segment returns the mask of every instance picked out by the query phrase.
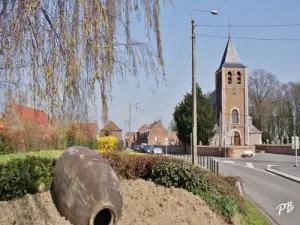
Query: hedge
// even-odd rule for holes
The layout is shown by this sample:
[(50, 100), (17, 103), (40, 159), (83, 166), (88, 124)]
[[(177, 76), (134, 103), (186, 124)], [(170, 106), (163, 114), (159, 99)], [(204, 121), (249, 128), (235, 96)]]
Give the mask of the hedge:
[[(212, 173), (178, 159), (171, 158), (163, 156), (147, 155), (132, 155), (121, 152), (114, 152), (102, 154), (108, 161), (117, 174), (122, 179), (136, 179), (138, 178), (149, 179), (160, 185), (171, 187), (171, 186), (185, 189), (199, 196), (216, 212), (220, 214), (229, 222), (233, 221), (236, 213), (247, 214), (244, 204), (244, 200), (239, 195), (232, 180), (221, 176), (217, 176)], [(35, 193), (41, 191), (46, 191), (50, 189), (56, 159), (52, 156), (50, 157), (27, 156), (23, 158), (14, 158), (7, 162), (0, 164), (0, 201), (14, 199), (22, 196), (28, 193)]]

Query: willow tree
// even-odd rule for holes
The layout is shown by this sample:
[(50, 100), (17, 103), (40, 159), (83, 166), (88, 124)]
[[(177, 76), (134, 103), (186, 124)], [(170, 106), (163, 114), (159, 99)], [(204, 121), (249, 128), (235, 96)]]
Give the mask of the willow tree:
[[(148, 76), (153, 75), (157, 83), (160, 76), (164, 77), (164, 63), (160, 27), (160, 10), (161, 2), (157, 0), (2, 0), (0, 4), (0, 84), (10, 83), (15, 84), (21, 79), (33, 93), (33, 102), (43, 102), (52, 116), (74, 108), (77, 103), (89, 105), (92, 99), (98, 95), (102, 103), (102, 117), (105, 122), (108, 117), (108, 101), (111, 96), (112, 84), (112, 79), (116, 76), (124, 78), (129, 75), (137, 76), (142, 70)], [(133, 21), (137, 21), (144, 25), (147, 41), (134, 41), (132, 29)], [(77, 110), (83, 110), (85, 106), (81, 105)]]

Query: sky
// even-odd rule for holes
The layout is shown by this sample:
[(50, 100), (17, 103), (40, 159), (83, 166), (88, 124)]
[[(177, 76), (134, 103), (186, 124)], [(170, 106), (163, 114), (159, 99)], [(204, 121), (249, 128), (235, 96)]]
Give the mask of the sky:
[[(214, 90), (214, 74), (220, 63), (226, 45), (229, 32), (229, 17), (231, 26), (230, 34), (243, 64), (248, 67), (248, 75), (255, 69), (263, 69), (276, 75), (280, 82), (299, 81), (300, 70), (300, 41), (285, 40), (281, 41), (265, 41), (241, 39), (237, 39), (233, 37), (289, 39), (300, 39), (300, 26), (262, 27), (233, 27), (239, 25), (255, 25), (300, 24), (299, 9), (300, 11), (300, 0), (253, 0), (249, 1), (243, 0), (212, 0), (208, 1), (200, 0), (174, 0), (174, 8), (169, 3), (161, 7), (161, 22), (162, 42), (164, 53), (166, 76), (166, 81), (159, 84), (154, 93), (150, 90), (155, 80), (147, 79), (144, 74), (139, 74), (140, 87), (138, 89), (136, 80), (132, 78), (127, 78), (127, 84), (114, 81), (112, 94), (113, 98), (109, 109), (109, 119), (114, 121), (120, 128), (128, 130), (124, 123), (129, 120), (129, 104), (139, 102), (139, 109), (132, 108), (132, 120), (131, 131), (135, 131), (144, 124), (160, 119), (167, 128), (171, 120), (175, 105), (181, 101), (185, 93), (191, 91), (192, 72), (191, 55), (191, 9), (196, 8), (206, 10), (218, 10), (220, 15), (214, 16), (208, 13), (193, 12), (193, 17), (198, 25), (223, 25), (226, 27), (210, 27), (196, 26), (196, 34), (203, 34), (213, 36), (224, 36), (224, 38), (196, 37), (196, 72), (197, 80), (204, 93)], [(140, 37), (144, 36), (144, 30), (136, 29), (133, 37)]]

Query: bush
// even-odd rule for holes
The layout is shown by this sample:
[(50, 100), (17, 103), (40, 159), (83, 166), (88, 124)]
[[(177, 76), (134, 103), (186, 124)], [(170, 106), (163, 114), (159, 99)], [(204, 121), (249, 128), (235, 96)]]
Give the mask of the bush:
[(152, 173), (151, 177), (155, 183), (168, 187), (174, 186), (175, 187), (182, 188), (191, 192), (197, 187), (201, 187), (201, 190), (208, 191), (210, 187), (207, 184), (207, 177), (204, 176), (207, 172), (199, 168), (180, 160), (173, 160), (169, 161), (158, 161), (156, 165), (153, 169), (153, 173)]
[(0, 134), (0, 155), (12, 153), (13, 151), (13, 149), (11, 141), (6, 135), (2, 134)]
[[(182, 188), (195, 194), (200, 196), (212, 209), (225, 217), (228, 222), (232, 222), (233, 218), (237, 212), (247, 212), (242, 210), (244, 204), (243, 200), (239, 195), (235, 187), (234, 178), (227, 178), (220, 176), (214, 174), (197, 166), (185, 162), (181, 160), (163, 156), (147, 155), (131, 155), (124, 152), (118, 152), (114, 151), (102, 153), (102, 155), (110, 164), (120, 178), (131, 179), (141, 178), (153, 180), (156, 184), (168, 187), (175, 187)], [(8, 200), (16, 198), (28, 193), (35, 193), (42, 190), (49, 190), (52, 181), (55, 161), (60, 153), (62, 152), (58, 151), (51, 155), (50, 151), (41, 152), (39, 157), (35, 155), (27, 156), (23, 158), (14, 158), (4, 164), (0, 164), (0, 200)], [(48, 158), (45, 152), (50, 153)]]
[(153, 174), (152, 172), (151, 177), (155, 183), (168, 187), (175, 186), (173, 187), (182, 188), (196, 195), (199, 195), (211, 208), (224, 216), (228, 222), (233, 222), (233, 218), (239, 207), (244, 210), (242, 198), (239, 195), (235, 187), (235, 183), (229, 183), (224, 177), (217, 176), (212, 173), (202, 169), (198, 167), (180, 160), (176, 161), (158, 161), (153, 169)]
[(104, 153), (103, 155), (108, 161), (119, 177), (127, 179), (133, 179), (142, 178), (147, 179), (151, 177), (152, 171), (156, 164), (157, 160), (166, 160), (164, 159), (166, 158), (157, 156), (141, 155), (134, 155), (128, 154), (125, 152), (111, 152), (109, 153)]
[(116, 149), (117, 151), (121, 151), (124, 150), (124, 141), (122, 140), (118, 140), (117, 142)]
[(100, 153), (109, 152), (116, 150), (117, 144), (117, 138), (113, 136), (103, 136), (105, 137), (100, 137), (98, 140), (98, 150)]
[(18, 158), (10, 160), (9, 162), (4, 164), (0, 164), (0, 201), (9, 200), (20, 197), (28, 193), (35, 193), (49, 190), (51, 185), (54, 173), (54, 167), (53, 167), (55, 160), (49, 158), (45, 158), (33, 156), (28, 156), (24, 158)]

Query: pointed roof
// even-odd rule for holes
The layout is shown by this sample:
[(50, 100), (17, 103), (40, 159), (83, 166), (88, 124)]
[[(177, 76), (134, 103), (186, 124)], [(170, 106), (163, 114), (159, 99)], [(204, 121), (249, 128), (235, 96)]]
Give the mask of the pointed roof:
[(102, 131), (109, 130), (113, 130), (122, 131), (113, 121), (109, 121), (101, 130)]
[(228, 41), (224, 52), (220, 66), (218, 69), (218, 70), (222, 68), (222, 67), (229, 68), (247, 68), (241, 62), (240, 58), (230, 37), (229, 36)]

